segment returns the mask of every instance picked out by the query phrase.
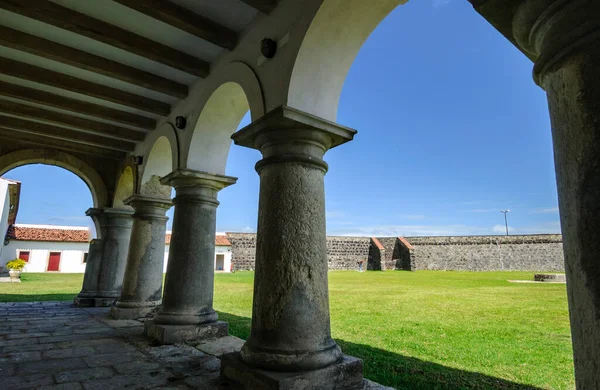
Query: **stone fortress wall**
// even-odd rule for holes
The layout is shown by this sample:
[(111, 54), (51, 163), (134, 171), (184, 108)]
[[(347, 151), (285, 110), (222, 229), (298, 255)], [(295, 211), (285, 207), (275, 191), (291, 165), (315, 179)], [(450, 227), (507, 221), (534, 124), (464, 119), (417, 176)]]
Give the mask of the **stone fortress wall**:
[[(359, 260), (364, 261), (363, 268), (370, 270), (405, 270), (409, 271), (426, 270), (491, 271), (564, 271), (562, 240), (561, 235), (539, 235), (437, 237), (359, 237), (327, 236), (328, 264), (330, 270), (357, 270)], [(256, 235), (252, 233), (226, 233), (232, 245), (232, 261), (236, 270), (254, 270)]]

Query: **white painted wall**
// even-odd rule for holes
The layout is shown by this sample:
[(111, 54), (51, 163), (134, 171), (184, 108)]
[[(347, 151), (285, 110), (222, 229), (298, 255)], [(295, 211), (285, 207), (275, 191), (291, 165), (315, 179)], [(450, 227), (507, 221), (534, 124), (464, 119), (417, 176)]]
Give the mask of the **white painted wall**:
[[(224, 267), (223, 272), (231, 272), (231, 263), (232, 255), (230, 246), (215, 246), (215, 256), (214, 265), (216, 271), (217, 261), (217, 255), (224, 255)], [(163, 269), (163, 273), (166, 273), (167, 269), (169, 249), (170, 245), (165, 245), (164, 262)]]
[(24, 270), (26, 272), (46, 272), (50, 252), (61, 252), (61, 256), (59, 272), (64, 273), (85, 273), (85, 263), (83, 263), (84, 253), (87, 253), (89, 249), (89, 243), (57, 242), (23, 241), (11, 240), (9, 244), (5, 246), (1, 254), (0, 260), (0, 264), (4, 267), (7, 262), (18, 257), (20, 251), (30, 251), (30, 256), (29, 261)]

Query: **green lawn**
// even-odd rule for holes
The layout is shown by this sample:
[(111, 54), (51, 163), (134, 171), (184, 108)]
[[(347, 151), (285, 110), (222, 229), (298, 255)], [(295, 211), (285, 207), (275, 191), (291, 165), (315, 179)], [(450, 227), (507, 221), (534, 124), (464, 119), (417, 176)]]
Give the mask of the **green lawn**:
[[(402, 389), (500, 389), (519, 388), (574, 389), (571, 347), (565, 285), (523, 284), (507, 283), (508, 279), (532, 279), (533, 273), (511, 272), (478, 273), (421, 271), (413, 273), (398, 272), (333, 272), (329, 273), (332, 327), (333, 336), (347, 354), (363, 358), (365, 366), (365, 376), (380, 383)], [(238, 272), (234, 274), (216, 274), (215, 308), (220, 311), (221, 318), (229, 322), (231, 333), (246, 339), (250, 330), (253, 272)], [(80, 291), (82, 275), (50, 274), (23, 274), (21, 284), (0, 284), (0, 301), (15, 301), (71, 299)]]

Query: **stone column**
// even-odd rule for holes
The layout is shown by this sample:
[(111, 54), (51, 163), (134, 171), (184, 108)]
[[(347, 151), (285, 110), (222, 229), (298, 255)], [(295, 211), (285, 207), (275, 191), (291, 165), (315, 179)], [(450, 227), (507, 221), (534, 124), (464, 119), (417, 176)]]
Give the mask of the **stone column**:
[(140, 195), (134, 195), (124, 201), (134, 209), (132, 230), (127, 261), (121, 294), (119, 299), (111, 310), (111, 316), (116, 319), (130, 319), (143, 317), (152, 312), (155, 307), (161, 304), (166, 224), (167, 220), (166, 213), (172, 205), (171, 199), (166, 199)]
[(87, 261), (82, 290), (75, 300), (75, 304), (80, 307), (99, 306), (111, 306), (120, 295), (130, 240), (133, 210), (106, 208), (102, 209), (92, 208), (85, 213), (94, 219), (100, 230), (99, 235), (103, 238), (92, 240)]
[(162, 307), (152, 321), (145, 322), (145, 333), (163, 344), (179, 343), (186, 340), (212, 338), (226, 336), (228, 332), (227, 322), (217, 321), (218, 316), (213, 307), (216, 213), (218, 204), (217, 194), (220, 190), (236, 182), (237, 178), (190, 170), (178, 170), (161, 179), (162, 185), (172, 185), (175, 189), (173, 231), (170, 246)]
[(514, 38), (521, 48), (535, 58), (534, 79), (547, 92), (551, 120), (557, 183), (564, 248), (567, 285), (575, 368), (575, 376), (578, 389), (600, 389), (600, 145), (600, 2), (577, 0), (529, 0), (523, 2), (514, 15), (513, 24)]
[(356, 131), (284, 106), (274, 110), (232, 136), (235, 143), (260, 150), (264, 158), (255, 165), (260, 177), (260, 187), (254, 292), (251, 333), (240, 354), (225, 355), (222, 362), (221, 376), (224, 381), (246, 388), (292, 388), (294, 383), (311, 384), (304, 387), (324, 389), (358, 387), (362, 382), (362, 361), (345, 356), (331, 337), (328, 291), (328, 279), (325, 216), (324, 177), (328, 167), (322, 158), (327, 150), (351, 140)]

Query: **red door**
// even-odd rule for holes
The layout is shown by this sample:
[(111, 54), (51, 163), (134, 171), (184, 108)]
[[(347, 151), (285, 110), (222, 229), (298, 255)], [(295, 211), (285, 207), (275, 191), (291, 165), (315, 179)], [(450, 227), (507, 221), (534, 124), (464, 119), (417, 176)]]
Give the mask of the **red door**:
[(50, 252), (49, 257), (48, 265), (47, 267), (47, 271), (59, 271), (61, 254), (60, 252)]

